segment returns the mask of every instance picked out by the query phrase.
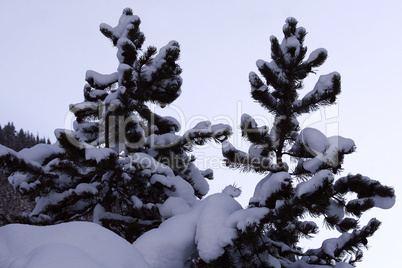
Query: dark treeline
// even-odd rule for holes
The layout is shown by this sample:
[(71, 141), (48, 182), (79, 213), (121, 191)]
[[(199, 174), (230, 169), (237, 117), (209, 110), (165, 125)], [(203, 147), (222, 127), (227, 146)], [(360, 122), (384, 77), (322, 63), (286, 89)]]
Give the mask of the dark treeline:
[(3, 128), (0, 124), (0, 144), (1, 144), (16, 151), (19, 151), (24, 148), (29, 148), (39, 143), (45, 143), (50, 144), (50, 139), (40, 138), (38, 134), (36, 136), (29, 132), (22, 129), (17, 131), (13, 123), (9, 121)]

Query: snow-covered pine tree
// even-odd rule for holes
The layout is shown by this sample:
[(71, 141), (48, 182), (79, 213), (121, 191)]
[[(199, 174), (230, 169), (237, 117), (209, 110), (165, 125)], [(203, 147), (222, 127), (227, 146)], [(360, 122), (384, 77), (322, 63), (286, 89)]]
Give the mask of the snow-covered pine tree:
[[(253, 215), (248, 218), (249, 226), (238, 226), (238, 238), (225, 248), (225, 253), (217, 260), (207, 263), (200, 261), (196, 266), (221, 267), (317, 267), (351, 267), (363, 258), (362, 247), (367, 246), (367, 238), (373, 235), (380, 225), (380, 221), (374, 218), (361, 227), (359, 221), (360, 216), (369, 209), (375, 207), (386, 209), (392, 207), (395, 201), (394, 188), (381, 185), (380, 182), (358, 174), (338, 178), (345, 155), (355, 151), (355, 145), (352, 140), (338, 136), (328, 138), (317, 129), (307, 128), (301, 130), (297, 118), (325, 106), (335, 103), (337, 96), (341, 91), (340, 75), (336, 72), (320, 76), (314, 88), (300, 99), (297, 91), (303, 87), (303, 80), (327, 59), (327, 52), (324, 48), (315, 50), (307, 57), (307, 48), (303, 45), (307, 30), (297, 26), (297, 19), (288, 18), (283, 28), (284, 37), (281, 44), (276, 37), (271, 37), (271, 62), (257, 60), (257, 67), (265, 81), (252, 71), (249, 76), (252, 98), (274, 115), (274, 122), (270, 129), (266, 126), (259, 126), (251, 116), (244, 114), (241, 120), (242, 135), (251, 143), (248, 153), (238, 150), (228, 142), (223, 143), (223, 154), (228, 167), (267, 174), (257, 185), (248, 207), (243, 213)], [(341, 235), (323, 240), (320, 248), (306, 250), (300, 247), (300, 239), (304, 237), (313, 237), (320, 229), (315, 222), (306, 220), (306, 216), (322, 217), (328, 228), (338, 230)], [(296, 160), (297, 164), (292, 167), (284, 159)]]
[(144, 34), (139, 30), (140, 18), (134, 15), (131, 9), (126, 8), (115, 28), (105, 24), (100, 25), (101, 32), (112, 41), (117, 50), (118, 65), (117, 71), (111, 74), (103, 74), (93, 71), (87, 71), (86, 76), (87, 83), (84, 87), (84, 101), (70, 106), (70, 111), (75, 114), (74, 130), (59, 129), (55, 131), (57, 142), (51, 145), (41, 144), (17, 153), (3, 146), (0, 147), (0, 159), (10, 182), (15, 189), (34, 198), (36, 202), (35, 209), (18, 221), (34, 224), (51, 224), (75, 220), (92, 220), (112, 230), (128, 240), (133, 241), (144, 232), (159, 225), (163, 218), (171, 217), (171, 212), (162, 209), (165, 202), (176, 203), (182, 208), (190, 207), (196, 200), (207, 194), (209, 187), (206, 179), (213, 179), (212, 170), (201, 171), (193, 164), (194, 158), (190, 153), (194, 145), (201, 145), (212, 139), (218, 142), (224, 141), (231, 132), (230, 126), (221, 124), (212, 126), (209, 122), (201, 122), (181, 136), (177, 134), (181, 127), (179, 122), (173, 117), (156, 115), (149, 106), (151, 102), (163, 107), (173, 102), (180, 95), (182, 82), (181, 69), (177, 63), (180, 54), (179, 43), (172, 41), (158, 51), (155, 47), (142, 48), (145, 38)]

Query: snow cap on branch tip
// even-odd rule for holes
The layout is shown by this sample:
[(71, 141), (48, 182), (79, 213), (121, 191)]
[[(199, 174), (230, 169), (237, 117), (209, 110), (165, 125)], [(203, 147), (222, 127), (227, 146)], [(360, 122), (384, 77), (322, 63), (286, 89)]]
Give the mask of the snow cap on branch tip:
[(241, 121), (240, 125), (243, 126), (247, 124), (249, 124), (249, 127), (253, 128), (257, 128), (258, 126), (255, 120), (249, 115), (245, 113), (241, 116)]
[[(328, 51), (324, 48), (319, 48), (310, 53), (309, 58), (306, 60), (305, 64), (309, 64), (317, 60), (320, 55), (325, 55), (326, 58), (328, 54)], [(338, 74), (339, 76), (339, 73)]]
[(241, 194), (241, 190), (240, 188), (235, 186), (236, 185), (229, 185), (225, 187), (222, 191), (222, 193), (227, 194), (232, 197), (235, 198), (235, 197), (239, 197)]
[(257, 203), (262, 206), (266, 206), (266, 201), (270, 199), (274, 195), (282, 190), (284, 186), (291, 185), (291, 177), (288, 172), (282, 171), (283, 172), (270, 173), (259, 182), (256, 187), (252, 198), (250, 199), (250, 203)]
[(288, 17), (285, 22), (287, 23), (283, 26), (283, 32), (285, 36), (285, 37), (289, 37), (290, 35), (295, 33), (296, 28), (295, 28), (298, 22), (294, 17)]
[(138, 26), (141, 22), (139, 17), (133, 14), (132, 10), (129, 8), (125, 8), (127, 9), (124, 9), (122, 14), (116, 27), (113, 27), (105, 23), (101, 23), (100, 26), (100, 30), (104, 35), (112, 40), (114, 45), (116, 45), (118, 39), (122, 36), (128, 26), (132, 25), (136, 25)]
[(318, 189), (322, 189), (323, 185), (327, 182), (327, 183), (331, 183), (334, 181), (334, 177), (331, 171), (329, 170), (321, 170), (315, 174), (310, 180), (303, 182), (297, 185), (296, 190), (296, 196), (297, 198), (301, 198), (303, 196), (308, 196), (314, 194), (317, 190)]
[(314, 155), (316, 155), (320, 153), (324, 153), (327, 147), (327, 138), (322, 132), (317, 129), (313, 128), (304, 128), (300, 133), (296, 140), (296, 142), (295, 146), (300, 146), (300, 145), (304, 146), (304, 148)]
[[(257, 67), (260, 69), (262, 69), (267, 62), (261, 59), (258, 59), (256, 62)], [(255, 78), (255, 76), (252, 77)]]
[(297, 19), (293, 18), (295, 17), (289, 16), (291, 17), (287, 17), (285, 21), (287, 25), (288, 24), (291, 24), (296, 23), (297, 24), (298, 23)]
[(224, 141), (222, 144), (222, 152), (225, 153), (231, 151), (236, 151), (236, 148), (228, 141)]
[(127, 8), (124, 9), (122, 14), (130, 16), (131, 15), (133, 15), (133, 13), (132, 9), (127, 7)]

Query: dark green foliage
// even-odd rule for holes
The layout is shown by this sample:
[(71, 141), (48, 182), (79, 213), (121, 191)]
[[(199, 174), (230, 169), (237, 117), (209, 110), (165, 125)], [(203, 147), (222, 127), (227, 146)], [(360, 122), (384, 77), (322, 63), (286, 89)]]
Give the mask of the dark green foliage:
[(22, 129), (21, 128), (18, 132), (15, 128), (14, 124), (11, 121), (2, 127), (0, 125), (0, 144), (1, 144), (16, 151), (19, 151), (25, 148), (29, 148), (39, 143), (50, 144), (50, 140), (43, 138), (39, 138), (39, 134), (35, 136), (31, 133)]

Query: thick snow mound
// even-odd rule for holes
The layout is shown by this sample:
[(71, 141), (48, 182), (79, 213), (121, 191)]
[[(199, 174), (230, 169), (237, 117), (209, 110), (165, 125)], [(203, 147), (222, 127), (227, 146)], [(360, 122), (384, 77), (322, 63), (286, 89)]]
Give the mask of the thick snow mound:
[(268, 212), (268, 208), (253, 208), (245, 209), (232, 197), (239, 193), (231, 191), (236, 188), (232, 186), (224, 189), (222, 193), (213, 194), (200, 201), (195, 202), (191, 208), (183, 199), (176, 197), (171, 197), (160, 208), (168, 218), (160, 226), (145, 233), (136, 240), (132, 245), (122, 238), (110, 231), (94, 223), (82, 222), (72, 222), (49, 226), (36, 226), (17, 224), (11, 224), (0, 228), (0, 268), (51, 268), (55, 267), (96, 268), (154, 267), (175, 268), (188, 267), (188, 261), (193, 254), (197, 253), (204, 261), (209, 262), (221, 256), (224, 252), (225, 246), (230, 245), (237, 236), (237, 230), (244, 230), (248, 226), (261, 220)]
[(276, 173), (270, 173), (258, 183), (255, 189), (253, 197), (250, 199), (250, 203), (258, 203), (263, 206), (266, 205), (265, 201), (269, 198), (275, 193), (281, 190), (282, 186), (285, 185), (289, 184), (291, 181), (291, 177), (289, 173), (287, 172), (278, 172)]
[(112, 232), (96, 224), (87, 222), (71, 222), (50, 226), (36, 226), (17, 224), (12, 224), (0, 227), (0, 267), (5, 268), (48, 268), (59, 267), (92, 268), (107, 268), (112, 267), (116, 268), (149, 267), (141, 254), (129, 243)]
[[(233, 218), (229, 217), (236, 211), (243, 211), (241, 205), (229, 194), (226, 192), (214, 194), (197, 203), (186, 213), (182, 213), (172, 217), (162, 223), (158, 228), (150, 230), (138, 238), (133, 244), (143, 255), (151, 267), (177, 268), (186, 267), (186, 262), (193, 253), (197, 252), (202, 259), (207, 262), (217, 258), (224, 253), (224, 247), (232, 243), (232, 239), (236, 238), (236, 226), (245, 216), (239, 215)], [(256, 220), (249, 219), (250, 222), (255, 222)]]
[(306, 128), (301, 131), (301, 132), (297, 139), (297, 142), (299, 142), (304, 145), (306, 149), (314, 155), (321, 154), (319, 153), (324, 153), (327, 147), (327, 137), (320, 131), (316, 129), (312, 128)]
[(24, 161), (28, 163), (31, 162), (36, 162), (42, 164), (42, 163), (45, 159), (53, 154), (62, 153), (63, 153), (64, 150), (60, 148), (59, 143), (55, 143), (50, 145), (48, 144), (38, 144), (30, 148), (27, 148), (23, 149), (17, 153), (18, 157), (24, 159)]

